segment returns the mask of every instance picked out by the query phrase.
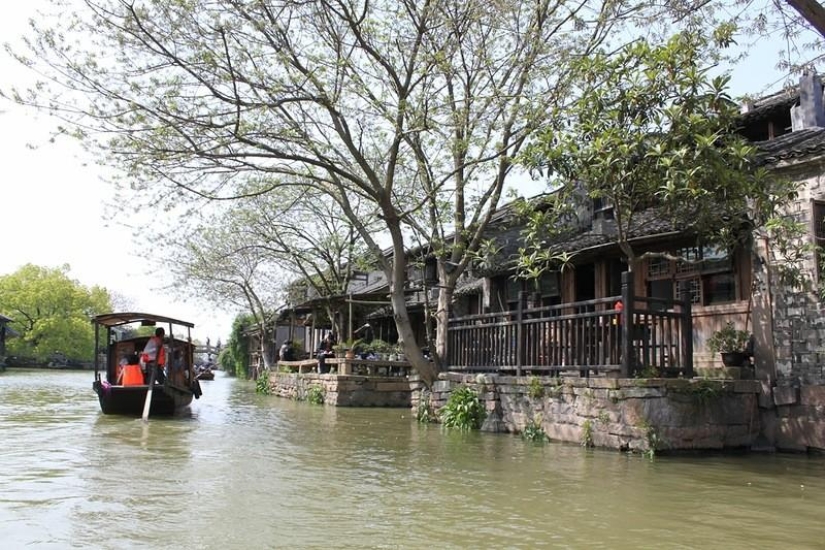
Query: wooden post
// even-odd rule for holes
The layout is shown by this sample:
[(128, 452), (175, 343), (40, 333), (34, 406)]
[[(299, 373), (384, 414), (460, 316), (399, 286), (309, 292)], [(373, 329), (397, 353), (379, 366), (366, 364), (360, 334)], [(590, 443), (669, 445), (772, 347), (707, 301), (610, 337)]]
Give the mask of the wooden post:
[(524, 311), (527, 298), (527, 292), (523, 291), (519, 291), (517, 313), (516, 338), (517, 342), (516, 357), (516, 376), (520, 378), (522, 368), (524, 361), (525, 336), (524, 325)]
[(352, 341), (353, 339), (353, 311), (352, 294), (349, 293), (347, 303), (348, 301), (348, 338), (345, 340)]
[(633, 376), (634, 372), (632, 340), (634, 316), (633, 312), (635, 304), (633, 272), (623, 272), (621, 279), (622, 283), (621, 292), (623, 309), (621, 319), (621, 374), (622, 378), (629, 378)]
[(2, 361), (5, 355), (6, 339), (6, 321), (0, 319), (0, 361)]
[(692, 313), (692, 308), (690, 300), (686, 299), (683, 303), (682, 312), (682, 322), (681, 333), (682, 331), (683, 366), (684, 376), (691, 379), (694, 375), (693, 366), (693, 336)]

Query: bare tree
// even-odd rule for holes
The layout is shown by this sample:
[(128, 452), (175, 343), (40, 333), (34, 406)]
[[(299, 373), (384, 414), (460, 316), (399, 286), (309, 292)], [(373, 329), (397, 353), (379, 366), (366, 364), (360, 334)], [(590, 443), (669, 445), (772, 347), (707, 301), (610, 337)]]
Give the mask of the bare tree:
[(175, 280), (175, 288), (201, 300), (224, 306), (231, 304), (250, 312), (260, 336), (259, 351), (265, 367), (270, 368), (274, 355), (274, 323), (278, 305), (282, 303), (284, 279), (277, 276), (278, 266), (257, 246), (248, 244), (232, 219), (225, 219), (226, 223), (217, 223), (207, 227), (201, 227), (187, 239), (170, 243), (163, 252), (167, 257), (165, 262)]
[[(255, 246), (284, 272), (293, 276), (288, 290), (297, 295), (289, 297), (292, 302), (314, 298), (320, 302), (336, 332), (343, 334), (342, 327), (337, 325), (340, 319), (340, 296), (346, 293), (355, 272), (375, 270), (374, 262), (369, 261), (369, 252), (350, 221), (341, 211), (337, 204), (326, 195), (295, 187), (285, 187), (263, 195), (237, 201), (228, 217), (238, 229), (240, 237), (251, 246)], [(375, 226), (375, 218), (370, 222), (372, 204), (366, 208), (355, 205), (355, 210), (363, 226), (369, 229)]]
[[(29, 91), (12, 92), (18, 101), (44, 107), (67, 121), (67, 128), (127, 176), (121, 181), (153, 204), (162, 192), (217, 199), (261, 195), (281, 186), (295, 186), (321, 193), (335, 201), (390, 282), (390, 296), (398, 332), (409, 358), (428, 384), (439, 369), (426, 361), (415, 341), (405, 301), (406, 243), (413, 232), (434, 246), (440, 291), (436, 314), (436, 355), (444, 357), (449, 310), (455, 284), (480, 244), (486, 226), (498, 208), (516, 155), (551, 115), (545, 105), (563, 103), (572, 91), (567, 60), (589, 54), (626, 20), (637, 23), (648, 3), (635, 0), (449, 0), (192, 0), (185, 2), (85, 0), (82, 9), (50, 23), (46, 17), (34, 22), (28, 53), (18, 56), (47, 77)], [(358, 208), (371, 203), (392, 248), (387, 257)]]

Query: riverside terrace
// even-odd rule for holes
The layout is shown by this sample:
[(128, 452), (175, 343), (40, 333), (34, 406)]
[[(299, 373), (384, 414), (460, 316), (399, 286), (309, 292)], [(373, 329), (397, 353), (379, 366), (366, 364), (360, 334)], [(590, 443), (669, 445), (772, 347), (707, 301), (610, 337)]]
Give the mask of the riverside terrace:
[(825, 392), (804, 391), (795, 396), (783, 391), (764, 392), (760, 380), (698, 379), (693, 377), (691, 312), (689, 303), (642, 298), (631, 295), (632, 285), (624, 284), (620, 296), (538, 308), (527, 307), (527, 297), (523, 295), (518, 308), (511, 312), (453, 318), (448, 329), (448, 367), (431, 388), (425, 388), (407, 362), (338, 358), (326, 360), (336, 373), (315, 375), (316, 360), (279, 363), (279, 372), (269, 373), (268, 391), (277, 396), (299, 400), (320, 399), (327, 406), (390, 407), (435, 411), (444, 406), (455, 387), (468, 386), (476, 392), (487, 413), (482, 430), (515, 433), (538, 427), (552, 440), (614, 449), (647, 452), (738, 449), (825, 450), (825, 431), (817, 420), (809, 418), (810, 411), (825, 404)]
[[(629, 274), (623, 282), (621, 295), (544, 307), (527, 307), (529, 297), (522, 291), (516, 310), (459, 317), (450, 320), (448, 330), (447, 372), (462, 372), (512, 374), (520, 377), (523, 373), (557, 375), (562, 372), (577, 371), (584, 377), (609, 374), (613, 377), (630, 378), (643, 374), (648, 377), (693, 377), (693, 334), (690, 302), (633, 296)], [(413, 368), (407, 361), (385, 361), (357, 358), (332, 358), (325, 360), (337, 375), (408, 376)], [(315, 371), (317, 360), (278, 362), (279, 368), (289, 372), (306, 373)]]

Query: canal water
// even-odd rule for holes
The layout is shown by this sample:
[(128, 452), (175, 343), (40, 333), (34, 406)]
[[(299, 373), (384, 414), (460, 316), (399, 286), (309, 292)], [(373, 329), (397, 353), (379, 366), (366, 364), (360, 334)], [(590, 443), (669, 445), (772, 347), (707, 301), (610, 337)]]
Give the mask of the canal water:
[(257, 395), (252, 384), (218, 375), (215, 381), (203, 383), (204, 394), (182, 418), (148, 421), (102, 416), (91, 386), (91, 372), (10, 370), (0, 375), (0, 549), (122, 549), (405, 548), (416, 549), (483, 548), (609, 548), (825, 548), (825, 459), (798, 455), (702, 455), (648, 458), (563, 444), (534, 445), (510, 435), (448, 433), (435, 426), (418, 426), (408, 410), (331, 408)]

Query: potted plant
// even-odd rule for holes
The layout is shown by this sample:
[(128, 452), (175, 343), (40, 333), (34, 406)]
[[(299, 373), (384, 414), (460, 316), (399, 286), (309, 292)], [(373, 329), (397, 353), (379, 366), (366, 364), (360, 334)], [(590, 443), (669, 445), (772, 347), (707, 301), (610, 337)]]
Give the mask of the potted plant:
[(728, 321), (722, 329), (715, 331), (708, 340), (708, 347), (711, 351), (720, 353), (724, 365), (729, 367), (734, 366), (742, 366), (748, 358), (747, 349), (750, 337), (749, 333), (743, 330), (736, 329), (733, 323)]
[(404, 351), (403, 345), (399, 342), (393, 348), (396, 355), (397, 360), (400, 361), (405, 361), (406, 357)]
[(353, 359), (355, 351), (354, 350), (354, 342), (350, 340), (337, 344), (333, 346), (333, 350), (335, 351), (336, 357), (344, 357), (348, 359)]
[(391, 345), (383, 340), (379, 339), (374, 339), (367, 347), (367, 351), (372, 353), (382, 360), (386, 360), (392, 349)]

